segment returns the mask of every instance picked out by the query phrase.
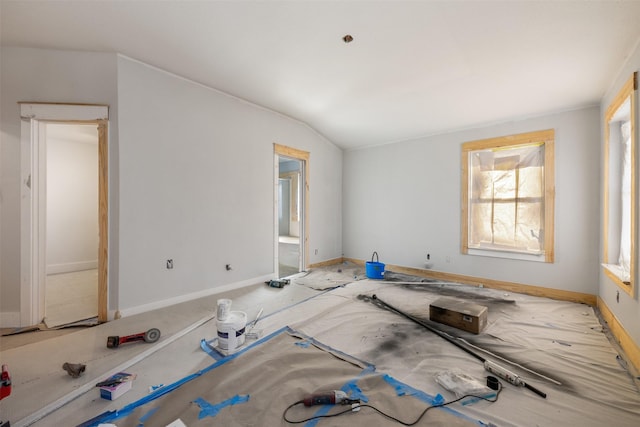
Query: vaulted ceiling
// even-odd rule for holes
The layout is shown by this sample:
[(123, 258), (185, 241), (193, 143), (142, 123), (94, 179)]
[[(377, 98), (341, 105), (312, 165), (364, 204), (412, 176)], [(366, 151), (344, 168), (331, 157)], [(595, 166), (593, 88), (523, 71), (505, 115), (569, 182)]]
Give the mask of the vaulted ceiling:
[[(398, 141), (597, 104), (618, 74), (623, 63), (640, 41), (640, 1), (178, 1), (26, 1), (0, 0), (1, 45), (119, 53), (303, 121), (341, 147), (348, 149)], [(347, 33), (354, 38), (349, 44), (342, 39)]]

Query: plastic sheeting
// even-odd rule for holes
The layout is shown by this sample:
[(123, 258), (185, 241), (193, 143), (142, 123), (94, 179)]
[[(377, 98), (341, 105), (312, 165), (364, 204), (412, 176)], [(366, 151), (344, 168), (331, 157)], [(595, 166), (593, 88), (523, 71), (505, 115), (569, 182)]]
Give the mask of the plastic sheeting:
[(525, 251), (536, 253), (543, 253), (544, 217), (544, 144), (508, 148), (479, 150), (470, 153), (470, 166), (469, 246), (495, 249)]
[[(619, 356), (610, 344), (592, 307), (586, 305), (456, 284), (436, 283), (413, 283), (399, 284), (365, 280), (339, 288), (267, 319), (262, 326), (285, 323), (339, 350), (372, 363), (382, 372), (386, 372), (414, 387), (431, 394), (442, 393), (448, 400), (454, 397), (435, 382), (435, 375), (446, 370), (457, 369), (482, 381), (487, 375), (479, 361), (448, 342), (407, 319), (371, 304), (366, 296), (374, 295), (428, 323), (428, 304), (443, 294), (473, 301), (488, 307), (488, 325), (481, 334), (475, 335), (434, 323), (435, 327), (467, 341), (473, 346), (489, 350), (482, 356), (499, 363), (547, 394), (546, 400), (524, 388), (505, 383), (498, 402), (491, 404), (482, 402), (458, 409), (463, 413), (487, 423), (503, 426), (543, 426), (570, 425), (593, 426), (611, 425), (636, 427), (640, 422), (640, 394), (635, 380), (620, 362)], [(502, 358), (517, 363), (520, 367), (505, 362)]]
[[(220, 360), (209, 367), (171, 386), (173, 391), (163, 394), (161, 389), (155, 392), (161, 397), (145, 399), (94, 422), (115, 422), (119, 427), (164, 426), (178, 420), (191, 427), (216, 425), (227, 426), (286, 426), (283, 416), (285, 409), (308, 394), (332, 390), (341, 390), (356, 398), (406, 422), (412, 422), (429, 406), (434, 403), (434, 398), (387, 375), (376, 373), (374, 367), (343, 354), (332, 351), (314, 340), (294, 337), (282, 329), (243, 352)], [(301, 424), (309, 427), (317, 425), (369, 426), (394, 424), (369, 408), (362, 408), (357, 412), (351, 412), (335, 417), (309, 421)], [(431, 426), (469, 427), (483, 424), (449, 408), (438, 408), (427, 413), (423, 420)], [(287, 411), (287, 418), (298, 421), (320, 415), (331, 415), (350, 409), (347, 405), (321, 405), (309, 407), (298, 405)]]
[[(476, 352), (508, 369), (548, 395), (544, 399), (525, 388), (512, 385), (501, 379), (503, 389), (496, 403), (479, 401), (469, 405), (453, 404), (446, 410), (431, 411), (419, 425), (447, 425), (546, 426), (596, 426), (637, 427), (640, 422), (640, 394), (637, 384), (610, 343), (592, 307), (586, 305), (451, 283), (414, 281), (395, 282), (360, 280), (319, 294), (287, 308), (265, 315), (258, 324), (268, 335), (287, 325), (309, 337), (294, 344), (276, 338), (245, 352), (210, 370), (216, 376), (198, 375), (153, 404), (131, 410), (132, 418), (117, 421), (118, 426), (139, 425), (165, 425), (179, 417), (189, 425), (288, 425), (280, 418), (284, 408), (309, 392), (342, 388), (353, 393), (355, 384), (373, 404), (410, 422), (440, 393), (447, 402), (457, 397), (437, 383), (436, 375), (455, 370), (483, 382), (488, 374), (477, 359), (423, 327), (374, 303), (373, 295), (463, 342)], [(488, 306), (488, 325), (478, 336), (428, 320), (429, 303), (444, 295)], [(361, 412), (317, 422), (318, 426), (398, 425), (392, 421), (370, 412)], [(290, 417), (305, 417), (309, 412), (297, 407)], [(375, 376), (364, 367), (375, 366)], [(453, 416), (443, 420), (435, 418), (449, 414)], [(415, 399), (398, 399), (407, 394)], [(192, 385), (203, 387), (190, 391)]]

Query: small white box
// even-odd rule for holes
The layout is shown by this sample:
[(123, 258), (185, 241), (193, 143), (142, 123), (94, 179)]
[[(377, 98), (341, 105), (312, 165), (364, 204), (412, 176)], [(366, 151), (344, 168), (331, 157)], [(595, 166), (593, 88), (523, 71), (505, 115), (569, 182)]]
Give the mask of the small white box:
[(132, 382), (131, 374), (122, 372), (116, 374), (109, 378), (109, 380), (116, 380), (120, 378), (127, 378), (129, 379), (117, 384), (111, 386), (104, 386), (100, 387), (100, 397), (107, 400), (115, 400), (123, 394), (132, 388)]

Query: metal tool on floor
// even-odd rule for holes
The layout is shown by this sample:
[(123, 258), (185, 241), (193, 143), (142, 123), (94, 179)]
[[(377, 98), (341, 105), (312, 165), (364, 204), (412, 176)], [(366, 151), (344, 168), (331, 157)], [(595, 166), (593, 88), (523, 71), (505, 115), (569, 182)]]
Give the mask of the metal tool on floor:
[(270, 287), (278, 288), (282, 288), (286, 285), (290, 284), (290, 280), (288, 279), (271, 279), (273, 280), (266, 281), (265, 284), (266, 284)]
[(76, 378), (80, 377), (85, 371), (86, 370), (86, 366), (85, 364), (77, 363), (71, 363), (65, 362), (62, 366), (62, 367), (71, 377)]
[(156, 328), (152, 328), (143, 333), (140, 333), (127, 336), (109, 336), (107, 340), (107, 348), (116, 348), (120, 345), (126, 343), (139, 341), (143, 341), (149, 343), (153, 343), (159, 340), (161, 334), (160, 330)]
[(265, 309), (261, 308), (258, 313), (254, 321), (249, 324), (246, 331), (246, 337), (249, 339), (258, 339), (262, 337), (263, 329), (255, 329), (255, 326), (260, 319), (262, 314), (264, 310)]
[(97, 387), (110, 387), (115, 386), (124, 382), (133, 381), (137, 375), (135, 374), (118, 373), (105, 380), (100, 382), (95, 385)]
[(532, 391), (541, 397), (545, 399), (547, 394), (522, 380), (519, 376), (495, 363), (488, 360), (479, 354), (471, 350), (460, 343), (455, 338), (451, 336), (404, 312), (387, 303), (380, 299), (374, 294), (371, 298), (375, 304), (401, 315), (410, 320), (422, 326), (456, 346), (483, 363), (485, 370), (503, 379), (516, 386), (523, 386)]

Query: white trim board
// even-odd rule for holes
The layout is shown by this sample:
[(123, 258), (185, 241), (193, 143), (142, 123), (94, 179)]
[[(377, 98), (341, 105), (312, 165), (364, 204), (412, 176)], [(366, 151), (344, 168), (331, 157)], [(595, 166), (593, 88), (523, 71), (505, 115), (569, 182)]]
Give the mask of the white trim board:
[(73, 272), (88, 270), (97, 269), (98, 267), (98, 260), (82, 261), (68, 263), (52, 264), (47, 266), (47, 274), (57, 274)]
[(85, 121), (108, 120), (108, 106), (93, 105), (58, 104), (36, 103), (20, 103), (21, 118), (33, 119), (34, 118), (38, 120), (49, 121), (63, 120)]
[(115, 318), (122, 318), (158, 309), (193, 300), (218, 294), (224, 292), (235, 290), (265, 282), (274, 278), (274, 274), (270, 274), (263, 276), (229, 284), (222, 286), (191, 293), (170, 298), (163, 300), (128, 308), (122, 309), (114, 313)]

